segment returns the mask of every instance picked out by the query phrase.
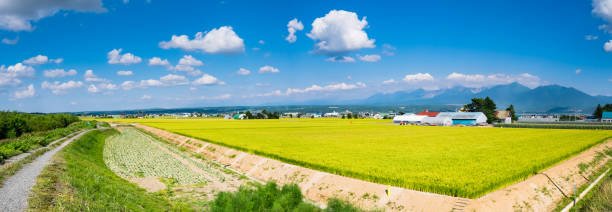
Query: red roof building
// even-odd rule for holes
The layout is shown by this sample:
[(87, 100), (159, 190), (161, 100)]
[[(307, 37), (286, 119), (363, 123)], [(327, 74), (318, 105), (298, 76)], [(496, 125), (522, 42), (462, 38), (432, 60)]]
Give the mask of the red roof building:
[(430, 112), (426, 109), (424, 112), (420, 112), (415, 115), (419, 115), (431, 117), (435, 117), (441, 112)]

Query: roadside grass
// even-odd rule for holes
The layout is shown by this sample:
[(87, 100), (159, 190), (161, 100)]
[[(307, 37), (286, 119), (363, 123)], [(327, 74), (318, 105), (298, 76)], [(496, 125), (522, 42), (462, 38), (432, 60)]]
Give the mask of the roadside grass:
[(18, 161), (9, 164), (5, 167), (1, 169), (0, 170), (0, 185), (2, 185), (6, 179), (18, 172), (18, 171), (26, 165), (30, 163), (40, 156), (41, 155), (51, 150), (60, 145), (67, 140), (77, 135), (79, 133), (77, 132), (60, 140), (52, 145), (47, 147), (43, 147), (43, 148), (37, 150), (26, 157)]
[(33, 187), (29, 202), (29, 210), (34, 211), (184, 211), (189, 209), (180, 203), (172, 203), (166, 199), (153, 193), (148, 193), (144, 190), (118, 176), (107, 168), (103, 160), (103, 149), (106, 138), (117, 133), (115, 129), (91, 131), (67, 146), (54, 157), (51, 164), (45, 168), (37, 180), (37, 185)]
[[(477, 198), (491, 191), (527, 178), (547, 168), (603, 142), (612, 137), (612, 131), (604, 130), (540, 129), (460, 127), (403, 126), (385, 124), (388, 120), (359, 119), (355, 120), (330, 119), (312, 120), (238, 120), (203, 119), (121, 119), (115, 121), (127, 123), (135, 122), (169, 131), (174, 133), (239, 150), (279, 160), (287, 163), (363, 180), (427, 192), (471, 198)], [(215, 151), (208, 148), (204, 151)]]
[(359, 212), (364, 210), (359, 209), (344, 201), (337, 199), (329, 199), (327, 209), (322, 209), (303, 201), (303, 196), (299, 187), (295, 184), (285, 185), (280, 189), (275, 182), (270, 182), (264, 185), (258, 184), (253, 184), (246, 186), (242, 186), (238, 191), (231, 193), (221, 192), (211, 205), (210, 211), (214, 212), (235, 211), (289, 211), (312, 212)]
[[(604, 212), (612, 211), (612, 171), (610, 171), (597, 185), (586, 194), (584, 198), (577, 203), (570, 211), (574, 211)], [(606, 163), (598, 169), (593, 171), (588, 177), (588, 181), (581, 186), (577, 188), (577, 192), (573, 192), (569, 193), (572, 197), (568, 198), (564, 198), (558, 203), (557, 207), (552, 211), (561, 211), (566, 206), (573, 201), (573, 195), (578, 195), (594, 182), (596, 179), (608, 169), (612, 169), (612, 160), (608, 159), (612, 156), (612, 148), (609, 148), (601, 152), (589, 163), (580, 165), (581, 169), (588, 169), (593, 168), (594, 165), (602, 160), (607, 159)]]

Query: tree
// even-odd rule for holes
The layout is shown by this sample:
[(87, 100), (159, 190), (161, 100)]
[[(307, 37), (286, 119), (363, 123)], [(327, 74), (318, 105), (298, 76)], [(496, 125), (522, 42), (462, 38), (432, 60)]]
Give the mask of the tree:
[(347, 119), (351, 119), (352, 118), (352, 114), (350, 113), (347, 114)]
[(600, 104), (598, 104), (593, 114), (593, 116), (594, 116), (599, 119), (603, 118), (602, 117), (603, 111), (603, 109)]
[(508, 111), (512, 121), (517, 121), (518, 119), (518, 117), (516, 116), (514, 108), (512, 104), (505, 110)]
[(487, 118), (487, 123), (491, 123), (497, 120), (497, 118), (495, 115), (496, 105), (493, 100), (489, 97), (487, 96), (485, 99), (481, 98), (473, 98), (471, 103), (464, 106), (463, 109), (468, 112), (482, 112)]
[(249, 111), (246, 111), (245, 115), (247, 119), (254, 119), (254, 118), (253, 114)]

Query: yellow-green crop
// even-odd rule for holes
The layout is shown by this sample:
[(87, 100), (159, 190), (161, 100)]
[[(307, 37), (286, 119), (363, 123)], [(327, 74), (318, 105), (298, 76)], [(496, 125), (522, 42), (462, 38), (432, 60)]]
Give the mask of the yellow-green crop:
[(136, 122), (277, 159), (290, 163), (324, 171), (374, 182), (393, 185), (422, 191), (473, 198), (528, 177), (571, 156), (579, 153), (612, 136), (612, 131), (604, 130), (574, 130), (458, 127), (408, 126), (388, 125), (389, 120), (334, 120), (326, 119), (318, 120), (292, 119), (270, 120), (222, 120), (200, 119), (131, 119), (124, 122)]

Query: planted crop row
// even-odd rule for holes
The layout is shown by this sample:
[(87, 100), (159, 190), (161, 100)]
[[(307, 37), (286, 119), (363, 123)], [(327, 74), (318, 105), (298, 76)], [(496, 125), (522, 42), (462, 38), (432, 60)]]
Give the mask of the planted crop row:
[(529, 128), (550, 129), (575, 129), (596, 130), (612, 130), (612, 125), (593, 125), (571, 124), (542, 124), (528, 123), (530, 124), (522, 123), (515, 123), (513, 124), (497, 124), (493, 125), (496, 127), (505, 128)]
[(156, 177), (171, 178), (176, 180), (181, 184), (192, 184), (206, 182), (205, 178), (191, 169), (186, 165), (182, 163), (171, 155), (163, 151), (158, 147), (154, 145), (145, 137), (134, 129), (126, 128), (119, 134), (114, 135), (107, 140), (104, 149), (104, 160), (108, 167), (120, 176), (126, 178), (149, 177)]

